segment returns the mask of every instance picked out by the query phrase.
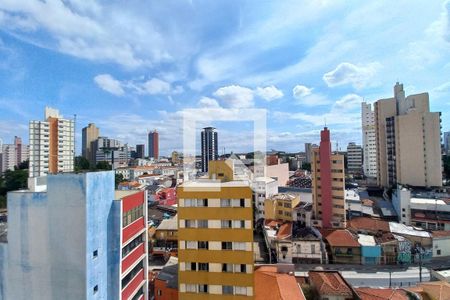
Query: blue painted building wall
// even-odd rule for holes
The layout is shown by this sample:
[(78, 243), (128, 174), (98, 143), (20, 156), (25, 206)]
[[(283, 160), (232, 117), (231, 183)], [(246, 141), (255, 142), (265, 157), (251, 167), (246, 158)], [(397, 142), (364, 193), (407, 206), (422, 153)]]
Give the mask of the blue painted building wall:
[(365, 246), (361, 245), (361, 260), (363, 264), (378, 264), (380, 260), (381, 256), (381, 248), (379, 245), (373, 246)]
[[(8, 265), (2, 270), (6, 277), (0, 271), (0, 287), (4, 294), (2, 299), (118, 299), (119, 293), (108, 285), (113, 284), (117, 287), (119, 278), (113, 279), (112, 272), (117, 270), (116, 277), (120, 276), (118, 265), (119, 257), (117, 249), (109, 249), (113, 244), (120, 248), (120, 231), (115, 231), (120, 224), (120, 209), (114, 203), (114, 173), (110, 171), (80, 174), (67, 174), (49, 175), (47, 179), (47, 192), (34, 193), (27, 191), (12, 192), (8, 194), (8, 242), (5, 247), (0, 248), (0, 259), (5, 256)], [(93, 254), (97, 249), (97, 256)]]

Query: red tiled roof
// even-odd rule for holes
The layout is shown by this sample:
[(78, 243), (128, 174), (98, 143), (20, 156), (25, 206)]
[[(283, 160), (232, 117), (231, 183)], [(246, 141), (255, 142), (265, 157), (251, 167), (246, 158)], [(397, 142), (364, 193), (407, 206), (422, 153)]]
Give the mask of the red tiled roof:
[(286, 274), (278, 273), (276, 267), (270, 266), (263, 266), (256, 269), (255, 274), (255, 300), (275, 299), (292, 300), (306, 300), (294, 276)]
[(280, 225), (283, 223), (280, 221), (268, 219), (265, 219), (264, 221), (264, 225), (270, 227), (277, 227), (275, 226)]
[(320, 231), (322, 235), (330, 245), (330, 246), (335, 247), (358, 247), (360, 246), (357, 240), (349, 231), (345, 229), (327, 230), (322, 229)]
[(309, 271), (309, 280), (310, 282), (318, 292), (320, 296), (337, 296), (352, 297), (353, 295), (351, 288), (344, 280), (340, 273), (336, 271)]
[(389, 224), (387, 221), (365, 217), (358, 217), (350, 220), (349, 219), (347, 223), (349, 228), (356, 230), (379, 231), (386, 232), (390, 232)]
[(443, 230), (439, 231), (432, 231), (432, 236), (435, 237), (450, 237), (450, 230)]
[(277, 239), (284, 239), (290, 237), (292, 234), (292, 224), (293, 223), (289, 222), (281, 225), (276, 235)]
[(409, 298), (405, 290), (401, 289), (381, 288), (355, 288), (356, 291), (362, 300), (408, 300)]

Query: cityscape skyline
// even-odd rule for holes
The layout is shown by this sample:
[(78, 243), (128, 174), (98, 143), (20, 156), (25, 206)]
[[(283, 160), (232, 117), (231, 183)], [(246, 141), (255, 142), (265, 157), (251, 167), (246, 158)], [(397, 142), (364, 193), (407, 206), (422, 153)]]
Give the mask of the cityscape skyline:
[[(60, 6), (48, 3), (14, 1), (0, 5), (0, 10), (5, 16), (0, 33), (0, 51), (5, 58), (0, 69), (0, 83), (6, 88), (0, 102), (0, 134), (5, 141), (13, 139), (14, 135), (22, 136), (27, 145), (28, 120), (41, 119), (41, 113), (46, 105), (56, 107), (67, 117), (77, 114), (77, 153), (81, 152), (81, 128), (94, 121), (104, 134), (134, 145), (144, 143), (147, 131), (156, 127), (161, 134), (161, 155), (169, 155), (172, 150), (181, 150), (181, 111), (185, 108), (218, 108), (254, 107), (268, 109), (268, 148), (296, 152), (303, 149), (303, 143), (317, 143), (317, 136), (325, 122), (332, 129), (342, 149), (351, 141), (361, 144), (359, 110), (362, 99), (372, 103), (378, 99), (391, 96), (392, 86), (395, 81), (404, 82), (406, 94), (429, 91), (432, 111), (446, 111), (450, 107), (447, 100), (450, 84), (442, 75), (442, 68), (448, 71), (448, 2), (408, 3), (408, 14), (402, 14), (406, 2), (390, 3), (390, 14), (378, 14), (387, 3), (349, 5), (341, 2), (316, 2), (302, 5), (302, 10), (294, 9), (300, 4), (287, 2), (281, 5), (263, 3), (256, 8), (250, 4), (200, 3), (182, 3), (183, 8), (169, 22), (154, 15), (156, 11), (166, 11), (171, 9), (152, 2), (152, 12), (141, 10), (136, 3), (121, 11), (113, 4), (91, 4), (83, 8), (70, 1)], [(133, 39), (118, 31), (114, 40), (101, 17), (113, 14), (133, 16), (133, 31), (142, 30), (155, 45)], [(230, 148), (237, 134), (251, 136), (250, 129), (241, 130), (241, 124), (200, 124), (199, 128), (212, 125), (220, 130), (222, 143)], [(43, 11), (51, 18), (72, 21), (75, 28), (81, 18), (89, 24), (85, 32), (64, 26), (59, 30), (44, 20)], [(189, 26), (201, 29), (194, 35), (180, 36), (180, 31), (185, 29), (188, 12), (199, 14)], [(442, 132), (450, 130), (450, 117), (443, 113)], [(381, 24), (390, 29), (368, 36), (360, 33), (371, 32)], [(252, 149), (250, 144), (242, 143), (234, 152), (244, 152)], [(172, 47), (172, 43), (179, 43), (187, 47)], [(367, 11), (378, 17), (367, 18)], [(119, 43), (130, 46), (120, 49)]]

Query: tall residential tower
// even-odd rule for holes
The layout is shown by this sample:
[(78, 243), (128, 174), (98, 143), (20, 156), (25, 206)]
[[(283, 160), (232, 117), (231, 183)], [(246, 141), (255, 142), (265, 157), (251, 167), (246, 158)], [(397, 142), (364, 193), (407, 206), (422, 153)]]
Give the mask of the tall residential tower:
[(46, 106), (45, 111), (45, 121), (30, 121), (29, 128), (29, 140), (30, 144), (29, 148), (30, 154), (29, 177), (33, 177), (44, 176), (49, 173), (55, 174), (61, 172), (73, 172), (74, 168), (75, 141), (74, 138), (74, 121), (69, 119), (65, 119), (60, 115), (58, 110)]
[(362, 124), (363, 158), (363, 171), (365, 176), (375, 178), (377, 177), (377, 153), (376, 130), (375, 117), (374, 112), (370, 103), (363, 102), (362, 105), (361, 116)]
[(213, 127), (205, 127), (201, 133), (201, 160), (202, 172), (208, 172), (208, 163), (213, 160), (217, 160), (218, 156), (218, 135), (216, 129)]
[(155, 130), (153, 131), (148, 133), (148, 144), (149, 158), (154, 158), (156, 161), (159, 157), (159, 133)]
[(93, 151), (92, 146), (92, 142), (94, 142), (99, 136), (99, 128), (96, 127), (94, 123), (89, 123), (88, 126), (84, 127), (82, 130), (82, 156), (88, 160), (92, 164), (96, 163), (95, 162), (95, 151)]
[(405, 97), (404, 85), (397, 82), (394, 88), (394, 98), (382, 99), (375, 102), (375, 116), (376, 128), (378, 173), (377, 180), (379, 185), (383, 187), (393, 187), (396, 183), (420, 187), (437, 187), (442, 186), (442, 174), (440, 116), (440, 112), (430, 112), (428, 93), (415, 94)]

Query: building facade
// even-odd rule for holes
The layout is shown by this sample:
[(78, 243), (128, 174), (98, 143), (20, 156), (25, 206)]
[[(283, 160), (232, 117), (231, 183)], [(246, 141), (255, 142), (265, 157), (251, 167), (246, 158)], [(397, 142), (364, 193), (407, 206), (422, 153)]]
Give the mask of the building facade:
[(254, 279), (253, 228), (252, 191), (249, 185), (242, 181), (216, 182), (186, 182), (178, 188), (177, 193), (179, 201), (178, 205), (179, 269), (179, 299), (224, 299), (228, 297), (235, 299), (252, 299), (254, 295)]
[(312, 172), (312, 186), (313, 204), (314, 218), (313, 225), (318, 227), (329, 228), (345, 228), (346, 224), (345, 199), (345, 183), (344, 160), (344, 156), (339, 154), (332, 154), (331, 150), (330, 131), (325, 127), (321, 132), (321, 139), (320, 146), (313, 149), (313, 158), (311, 170)]
[(98, 139), (99, 135), (99, 128), (96, 127), (94, 123), (89, 123), (88, 126), (84, 127), (82, 130), (82, 156), (88, 160), (91, 164), (95, 164), (95, 153), (92, 149), (92, 142), (93, 142)]
[(24, 145), (20, 137), (15, 136), (14, 140), (14, 144), (4, 144), (0, 145), (0, 174), (8, 170), (12, 170), (21, 163), (29, 159), (29, 149), (28, 145)]
[(208, 167), (209, 161), (216, 160), (218, 159), (218, 134), (215, 128), (211, 127), (205, 127), (201, 133), (201, 168), (202, 172), (208, 172)]
[(74, 168), (75, 143), (74, 132), (74, 121), (69, 119), (65, 119), (60, 115), (58, 110), (47, 107), (45, 109), (45, 121), (30, 121), (29, 126), (29, 140), (30, 144), (29, 149), (30, 156), (29, 173), (29, 177), (36, 177), (63, 172), (73, 172)]
[(156, 129), (153, 131), (148, 133), (148, 144), (149, 158), (152, 158), (156, 160), (159, 158), (159, 134)]
[[(46, 178), (46, 184), (36, 185), (30, 184), (35, 190), (9, 192), (8, 197), (8, 242), (0, 245), (0, 261), (4, 261), (5, 277), (0, 278), (3, 288), (0, 299), (148, 299), (147, 270), (147, 240), (145, 232), (147, 231), (145, 196), (143, 192), (114, 195), (114, 172), (108, 171), (82, 174), (59, 174), (29, 179), (36, 183)], [(22, 288), (25, 280), (28, 288)]]
[(363, 150), (361, 146), (356, 144), (352, 142), (348, 144), (347, 149), (347, 170), (349, 174), (357, 175), (361, 175), (363, 172)]
[(444, 132), (444, 140), (443, 138), (444, 144), (444, 154), (448, 156), (449, 154), (450, 156), (450, 132)]
[(375, 116), (374, 112), (370, 103), (363, 102), (361, 112), (362, 127), (363, 155), (363, 171), (365, 176), (373, 178), (377, 178), (377, 150), (376, 131)]
[(119, 140), (113, 139), (106, 137), (100, 137), (91, 143), (92, 147), (92, 151), (95, 151), (95, 163), (102, 162), (108, 162), (114, 168), (121, 166), (128, 166), (128, 163), (131, 157), (131, 152), (127, 144), (122, 144)]
[(394, 88), (394, 98), (382, 99), (375, 102), (375, 113), (377, 148), (377, 180), (379, 185), (383, 187), (393, 187), (396, 183), (420, 187), (442, 187), (441, 134), (440, 129), (441, 125), (440, 112), (430, 112), (428, 92), (406, 96), (402, 85), (397, 82)]
[(139, 159), (145, 159), (145, 145), (143, 144), (139, 144), (137, 145), (136, 146), (136, 158)]

